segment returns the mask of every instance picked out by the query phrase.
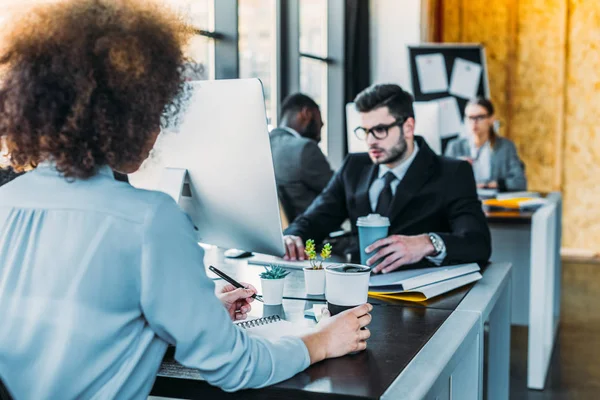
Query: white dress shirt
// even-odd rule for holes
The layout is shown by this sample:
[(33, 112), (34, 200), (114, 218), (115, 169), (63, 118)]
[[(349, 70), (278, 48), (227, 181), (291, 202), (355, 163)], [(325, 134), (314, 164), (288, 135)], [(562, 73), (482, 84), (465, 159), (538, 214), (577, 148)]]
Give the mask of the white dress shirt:
[(476, 183), (488, 183), (491, 179), (491, 159), (492, 151), (491, 146), (489, 141), (487, 141), (479, 148), (475, 145), (474, 141), (470, 140), (471, 157), (473, 161), (472, 165), (474, 173)]

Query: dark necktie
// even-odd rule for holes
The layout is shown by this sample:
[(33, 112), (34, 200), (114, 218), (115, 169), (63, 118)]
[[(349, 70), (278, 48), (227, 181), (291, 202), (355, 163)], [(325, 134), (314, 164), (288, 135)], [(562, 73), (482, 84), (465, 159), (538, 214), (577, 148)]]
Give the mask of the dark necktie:
[(393, 198), (391, 187), (391, 183), (397, 178), (390, 170), (384, 176), (384, 187), (381, 192), (378, 199), (377, 206), (375, 212), (380, 215), (384, 216), (388, 216), (388, 212)]

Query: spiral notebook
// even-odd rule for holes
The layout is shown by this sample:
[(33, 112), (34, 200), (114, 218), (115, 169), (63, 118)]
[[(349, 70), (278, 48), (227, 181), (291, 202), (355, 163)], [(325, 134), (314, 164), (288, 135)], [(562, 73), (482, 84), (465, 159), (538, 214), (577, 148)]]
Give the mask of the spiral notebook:
[(283, 320), (278, 314), (270, 316), (243, 321), (234, 323), (239, 327), (248, 331), (249, 334), (262, 337), (273, 340), (286, 336), (294, 336), (298, 337), (312, 332), (313, 330), (308, 326)]

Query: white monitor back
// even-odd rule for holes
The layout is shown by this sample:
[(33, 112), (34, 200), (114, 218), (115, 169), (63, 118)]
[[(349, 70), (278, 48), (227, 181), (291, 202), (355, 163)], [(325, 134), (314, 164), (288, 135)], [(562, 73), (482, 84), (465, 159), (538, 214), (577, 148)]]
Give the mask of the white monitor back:
[(440, 155), (442, 151), (442, 143), (440, 131), (441, 118), (440, 107), (439, 103), (435, 102), (414, 102), (413, 105), (415, 116), (415, 135), (422, 136), (429, 146), (436, 154)]
[(226, 248), (235, 248), (280, 256), (285, 253), (281, 228), (281, 224), (262, 85), (258, 79), (241, 79), (191, 82), (191, 99), (182, 112), (177, 132), (164, 132), (160, 134), (151, 156), (136, 173), (130, 175), (130, 181), (135, 187), (172, 191), (164, 181), (165, 177), (170, 180), (167, 168), (186, 169), (189, 180), (188, 195), (181, 197), (180, 205), (190, 216), (198, 231), (198, 241)]
[[(415, 115), (415, 134), (423, 137), (427, 143), (436, 154), (441, 154), (442, 144), (440, 133), (440, 126), (441, 120), (440, 107), (438, 103), (430, 102), (414, 102), (413, 104)], [(360, 114), (355, 108), (355, 104), (352, 102), (346, 105), (346, 120), (347, 132), (348, 152), (353, 153), (368, 152), (368, 147), (365, 141), (358, 139), (354, 133), (354, 129), (361, 125)]]

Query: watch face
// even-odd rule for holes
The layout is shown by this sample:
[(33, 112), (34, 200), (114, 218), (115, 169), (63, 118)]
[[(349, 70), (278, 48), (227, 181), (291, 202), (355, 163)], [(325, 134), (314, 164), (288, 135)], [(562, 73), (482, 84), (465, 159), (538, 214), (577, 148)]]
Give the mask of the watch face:
[(436, 253), (440, 253), (442, 250), (442, 245), (437, 239), (435, 236), (431, 235), (430, 238), (436, 252)]

